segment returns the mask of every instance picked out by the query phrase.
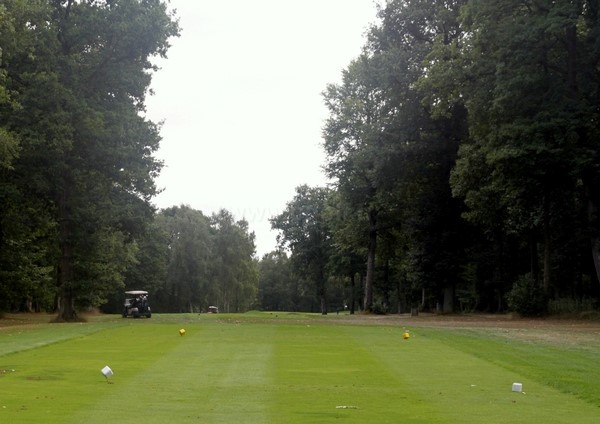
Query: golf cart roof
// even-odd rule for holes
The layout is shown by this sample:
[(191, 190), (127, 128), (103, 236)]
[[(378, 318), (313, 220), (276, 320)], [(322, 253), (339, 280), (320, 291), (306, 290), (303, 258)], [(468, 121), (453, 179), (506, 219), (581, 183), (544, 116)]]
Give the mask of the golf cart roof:
[(139, 290), (133, 290), (131, 291), (126, 291), (125, 294), (137, 296), (138, 295), (147, 295), (148, 293), (147, 291)]

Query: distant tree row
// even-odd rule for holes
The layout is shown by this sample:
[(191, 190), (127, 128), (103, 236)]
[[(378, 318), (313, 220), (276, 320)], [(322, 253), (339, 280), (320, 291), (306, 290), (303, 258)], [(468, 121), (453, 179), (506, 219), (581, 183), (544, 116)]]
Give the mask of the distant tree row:
[[(222, 312), (244, 312), (256, 306), (258, 283), (258, 270), (255, 258), (254, 234), (250, 232), (246, 220), (236, 221), (229, 211), (222, 210), (209, 217), (187, 206), (178, 206), (159, 211), (153, 223), (147, 227), (146, 234), (138, 239), (138, 260), (127, 269), (124, 275), (125, 290), (143, 289), (150, 292), (152, 309), (158, 312), (207, 312), (209, 306), (217, 305)], [(120, 292), (114, 292), (102, 309), (107, 312), (120, 313), (122, 308), (124, 294)]]
[(323, 130), (327, 174), (333, 182), (329, 189), (300, 186), (284, 212), (272, 219), (272, 227), (280, 231), (280, 246), (289, 250), (291, 267), (308, 280), (324, 314), (329, 304), (340, 304), (327, 293), (332, 281), (346, 280), (346, 302), (360, 297), (360, 307), (367, 311), (400, 311), (416, 308), (444, 311), (464, 310), (503, 311), (511, 308), (527, 314), (544, 314), (551, 305), (582, 303), (596, 307), (600, 294), (600, 83), (600, 7), (597, 1), (508, 0), (504, 1), (391, 0), (379, 8), (378, 21), (369, 29), (362, 54), (346, 67), (340, 84), (330, 84), (322, 95), (330, 113)]

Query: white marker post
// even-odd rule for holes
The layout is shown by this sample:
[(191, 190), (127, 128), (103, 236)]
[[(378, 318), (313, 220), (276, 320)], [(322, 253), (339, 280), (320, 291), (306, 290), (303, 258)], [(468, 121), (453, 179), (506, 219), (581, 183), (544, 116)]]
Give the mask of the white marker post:
[(113, 372), (111, 368), (108, 365), (101, 369), (101, 373), (105, 376), (107, 382), (109, 381), (108, 379), (113, 376)]

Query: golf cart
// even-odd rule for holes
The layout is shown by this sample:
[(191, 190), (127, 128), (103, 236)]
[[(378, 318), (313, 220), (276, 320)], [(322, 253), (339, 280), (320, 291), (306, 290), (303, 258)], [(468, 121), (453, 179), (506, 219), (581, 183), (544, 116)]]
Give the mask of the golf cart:
[(129, 317), (138, 318), (144, 316), (150, 319), (151, 315), (151, 309), (148, 300), (148, 292), (140, 290), (134, 290), (125, 292), (126, 296), (124, 307), (124, 310), (122, 315), (124, 318)]

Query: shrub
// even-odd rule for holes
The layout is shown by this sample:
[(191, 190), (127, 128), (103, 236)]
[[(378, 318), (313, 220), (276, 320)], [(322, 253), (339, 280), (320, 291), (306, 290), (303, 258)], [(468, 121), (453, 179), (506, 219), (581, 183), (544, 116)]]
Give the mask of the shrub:
[(373, 314), (382, 315), (388, 314), (387, 313), (387, 307), (382, 302), (378, 301), (377, 301), (373, 303), (372, 308), (371, 310)]
[(544, 291), (536, 282), (530, 274), (526, 274), (519, 277), (513, 285), (511, 290), (507, 295), (507, 302), (510, 310), (518, 313), (523, 316), (532, 317), (546, 315), (548, 310), (548, 299)]

